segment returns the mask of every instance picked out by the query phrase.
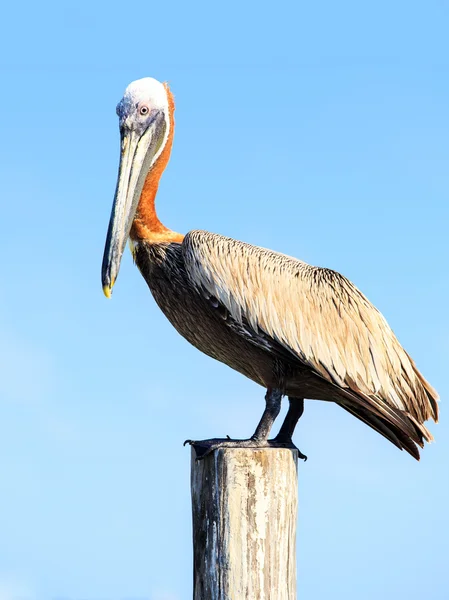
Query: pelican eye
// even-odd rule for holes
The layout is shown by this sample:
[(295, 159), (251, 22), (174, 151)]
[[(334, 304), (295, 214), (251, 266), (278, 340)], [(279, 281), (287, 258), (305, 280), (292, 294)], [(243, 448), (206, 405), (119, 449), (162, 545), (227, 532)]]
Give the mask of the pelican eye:
[(149, 108), (146, 106), (142, 106), (140, 109), (140, 114), (143, 116), (147, 115), (149, 112)]

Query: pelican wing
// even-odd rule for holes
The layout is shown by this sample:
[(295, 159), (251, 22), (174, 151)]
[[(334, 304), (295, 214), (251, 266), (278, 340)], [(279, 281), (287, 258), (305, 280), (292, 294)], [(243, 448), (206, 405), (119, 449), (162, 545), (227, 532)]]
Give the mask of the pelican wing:
[[(192, 231), (184, 238), (183, 249), (186, 269), (193, 284), (198, 290), (213, 296), (226, 307), (234, 320), (251, 328), (256, 334), (262, 332), (281, 345), (323, 379), (348, 392), (348, 398), (356, 398), (362, 410), (357, 416), (365, 420), (367, 410), (404, 430), (416, 428), (421, 446), (423, 437), (428, 440), (433, 439), (422, 423), (429, 418), (438, 419), (437, 393), (421, 375), (381, 314), (351, 282), (335, 271), (311, 266), (288, 256), (205, 231)], [(406, 415), (407, 426), (401, 422)]]

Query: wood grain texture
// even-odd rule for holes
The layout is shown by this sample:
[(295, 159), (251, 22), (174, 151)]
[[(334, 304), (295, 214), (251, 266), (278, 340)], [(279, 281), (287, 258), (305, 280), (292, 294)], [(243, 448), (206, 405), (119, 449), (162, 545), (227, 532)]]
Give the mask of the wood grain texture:
[(297, 451), (284, 449), (219, 449), (202, 461), (195, 462), (195, 453), (192, 448), (191, 486), (192, 498), (194, 559), (194, 600), (296, 600), (296, 532), (297, 510)]

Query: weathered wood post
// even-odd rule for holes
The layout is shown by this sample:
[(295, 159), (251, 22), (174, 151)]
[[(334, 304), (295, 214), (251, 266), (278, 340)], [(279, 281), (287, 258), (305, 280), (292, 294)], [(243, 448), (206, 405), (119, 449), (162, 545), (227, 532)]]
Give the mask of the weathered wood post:
[(191, 478), (194, 558), (194, 600), (296, 600), (296, 532), (297, 510), (297, 451), (286, 449), (219, 449), (201, 461), (196, 461), (194, 448), (192, 449)]

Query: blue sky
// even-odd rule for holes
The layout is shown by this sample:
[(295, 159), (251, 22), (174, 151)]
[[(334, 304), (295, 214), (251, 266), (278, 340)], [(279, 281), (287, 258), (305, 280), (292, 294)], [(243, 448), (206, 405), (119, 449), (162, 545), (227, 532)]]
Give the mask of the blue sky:
[(449, 587), (449, 429), (445, 409), (449, 347), (448, 297), (449, 87), (448, 1), (343, 2), (211, 3), (33, 3), (26, 0), (2, 8), (1, 73), (2, 266), (0, 296), (0, 600), (183, 600), (191, 597), (189, 451), (181, 446), (184, 439), (221, 435), (246, 436), (252, 433), (263, 408), (263, 389), (199, 353), (182, 340), (159, 311), (127, 251), (111, 302), (103, 297), (100, 281), (101, 259), (116, 177), (119, 149), (115, 106), (128, 82), (146, 75), (169, 81), (176, 98), (176, 135), (172, 159), (159, 189), (158, 208), (162, 221), (180, 233), (199, 227), (271, 248), (340, 271), (354, 281), (383, 312), (398, 336), (442, 397), (441, 424), (431, 427), (438, 441), (424, 450), (419, 464), (337, 407), (309, 401), (294, 440), (310, 459), (299, 467), (298, 585), (300, 599), (447, 599)]

